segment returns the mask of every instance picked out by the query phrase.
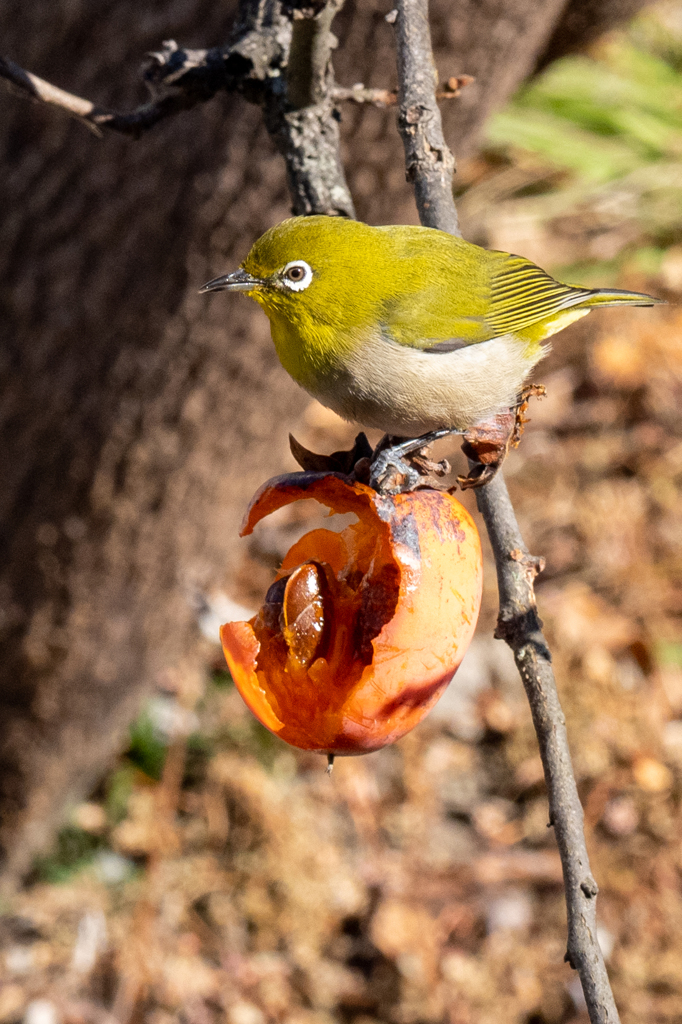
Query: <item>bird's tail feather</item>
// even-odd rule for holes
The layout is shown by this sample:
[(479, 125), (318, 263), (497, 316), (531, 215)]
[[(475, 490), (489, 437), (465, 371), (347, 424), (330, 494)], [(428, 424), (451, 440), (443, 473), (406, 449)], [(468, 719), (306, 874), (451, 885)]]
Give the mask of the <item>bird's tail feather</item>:
[(596, 307), (628, 305), (641, 306), (653, 306), (667, 301), (646, 294), (616, 289), (595, 289), (583, 300), (577, 304), (577, 308), (586, 307), (592, 308)]

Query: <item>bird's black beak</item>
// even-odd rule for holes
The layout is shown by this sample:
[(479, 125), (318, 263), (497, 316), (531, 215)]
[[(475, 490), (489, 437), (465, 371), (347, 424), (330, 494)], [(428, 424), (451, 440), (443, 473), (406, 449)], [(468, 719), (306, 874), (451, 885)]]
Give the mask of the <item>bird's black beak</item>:
[(253, 276), (244, 270), (240, 268), (233, 273), (213, 279), (203, 286), (199, 291), (200, 294), (219, 290), (250, 291), (259, 285), (263, 283), (260, 279)]

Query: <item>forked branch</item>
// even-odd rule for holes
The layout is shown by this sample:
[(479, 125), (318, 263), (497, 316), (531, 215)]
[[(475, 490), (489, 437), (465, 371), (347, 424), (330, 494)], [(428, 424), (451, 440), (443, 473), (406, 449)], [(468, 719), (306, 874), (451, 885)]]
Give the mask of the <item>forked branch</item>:
[[(490, 483), (476, 490), (477, 502), (489, 535), (497, 569), (500, 607), (496, 635), (510, 645), (529, 701), (540, 748), (549, 800), (550, 822), (554, 827), (562, 863), (568, 918), (567, 961), (578, 971), (592, 1024), (617, 1024), (619, 1018), (597, 936), (596, 902), (597, 886), (591, 873), (583, 829), (583, 815), (572, 767), (564, 718), (555, 683), (549, 648), (542, 632), (534, 594), (534, 578), (544, 562), (531, 556), (523, 542), (501, 470)], [(428, 20), (427, 0), (397, 0), (396, 32), (398, 52), (400, 128), (405, 148), (408, 178), (413, 181), (421, 223), (460, 235), (452, 190), (453, 158), (443, 138), (440, 114), (434, 96), (435, 76)]]
[(0, 78), (17, 94), (54, 107), (77, 119), (100, 137), (106, 130), (138, 137), (162, 120), (213, 97), (220, 88), (240, 88), (244, 68), (237, 62), (238, 49), (188, 50), (180, 49), (174, 41), (166, 41), (159, 52), (149, 55), (149, 62), (142, 76), (153, 98), (129, 112), (118, 112), (95, 104), (91, 101), (66, 91), (25, 70), (9, 59), (0, 57)]
[[(159, 51), (148, 54), (149, 60), (142, 73), (143, 81), (150, 93), (150, 100), (129, 111), (116, 111), (69, 92), (24, 69), (8, 58), (0, 57), (0, 81), (16, 94), (53, 107), (77, 119), (98, 136), (110, 131), (138, 137), (163, 120), (211, 99), (219, 92), (240, 92), (261, 103), (287, 64), (294, 70), (287, 87), (287, 103), (294, 108), (308, 107), (318, 102), (367, 104), (382, 108), (397, 104), (397, 93), (388, 89), (367, 88), (361, 84), (345, 87), (335, 84), (330, 74), (329, 26), (342, 3), (331, 3), (316, 12), (312, 9), (303, 11), (303, 17), (293, 17), (293, 33), (290, 27), (291, 13), (301, 14), (298, 8), (286, 15), (276, 15), (266, 27), (260, 23), (261, 7), (250, 0), (244, 0), (236, 37), (225, 46), (204, 50), (181, 49), (174, 40), (164, 42)], [(474, 80), (470, 75), (448, 77), (436, 94), (439, 100), (454, 99)], [(308, 65), (314, 69), (313, 75), (306, 74)]]

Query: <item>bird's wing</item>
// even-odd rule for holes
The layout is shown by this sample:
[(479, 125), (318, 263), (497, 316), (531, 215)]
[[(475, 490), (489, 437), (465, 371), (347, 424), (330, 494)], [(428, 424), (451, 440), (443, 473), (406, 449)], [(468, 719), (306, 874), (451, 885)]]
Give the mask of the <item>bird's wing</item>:
[(558, 282), (536, 265), (522, 257), (499, 254), (503, 258), (493, 264), (490, 283), (490, 296), (488, 309), (484, 316), (485, 323), (495, 336), (510, 333), (516, 333), (534, 324), (552, 317), (558, 313), (579, 304), (591, 295), (591, 290), (572, 287)]
[(388, 340), (433, 353), (448, 353), (508, 334), (517, 334), (536, 324), (551, 320), (562, 312), (581, 304), (593, 294), (591, 290), (562, 284), (527, 259), (501, 252), (486, 251), (486, 259), (455, 269), (461, 276), (460, 281), (447, 279), (452, 264), (444, 260), (440, 268), (442, 276), (430, 273), (428, 284), (422, 283), (426, 274), (420, 279), (419, 287), (391, 297), (386, 304), (381, 323), (382, 335)]

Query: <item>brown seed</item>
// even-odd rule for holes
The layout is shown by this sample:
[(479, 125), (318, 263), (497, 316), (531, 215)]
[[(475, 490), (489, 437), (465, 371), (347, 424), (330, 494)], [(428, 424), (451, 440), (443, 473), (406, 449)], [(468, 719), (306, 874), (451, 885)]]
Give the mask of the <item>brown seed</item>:
[(302, 668), (307, 668), (319, 655), (324, 637), (325, 626), (324, 599), (323, 595), (326, 583), (323, 571), (312, 562), (298, 567), (287, 580), (283, 603), (284, 637), (296, 666)]

